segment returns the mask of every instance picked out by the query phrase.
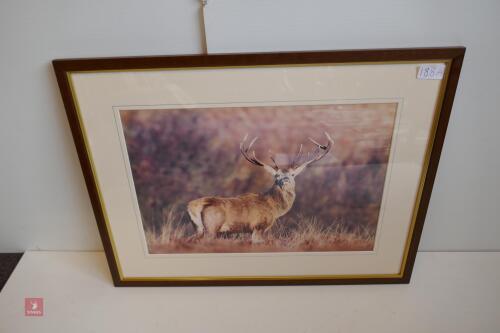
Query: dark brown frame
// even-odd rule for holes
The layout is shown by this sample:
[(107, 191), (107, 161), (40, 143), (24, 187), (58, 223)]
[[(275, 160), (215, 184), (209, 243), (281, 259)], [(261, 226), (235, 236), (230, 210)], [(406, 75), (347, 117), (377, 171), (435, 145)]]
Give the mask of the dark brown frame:
[[(82, 59), (65, 59), (52, 61), (54, 68), (88, 190), (105, 252), (115, 286), (188, 286), (251, 285), (291, 285), (314, 284), (342, 284), (409, 283), (438, 165), (465, 52), (465, 47), (445, 47), (439, 48), (358, 50), (279, 53), (195, 55), (134, 57)], [(239, 279), (171, 281), (153, 280), (121, 280), (119, 273), (98, 194), (98, 189), (92, 173), (90, 160), (85, 147), (84, 138), (78, 119), (77, 111), (67, 74), (71, 72), (82, 71), (123, 70), (167, 68), (256, 66), (269, 65), (290, 65), (311, 64), (403, 62), (401, 61), (449, 61), (448, 77), (442, 98), (441, 107), (424, 184), (405, 263), (401, 277), (395, 278), (342, 278), (260, 279), (247, 278)]]

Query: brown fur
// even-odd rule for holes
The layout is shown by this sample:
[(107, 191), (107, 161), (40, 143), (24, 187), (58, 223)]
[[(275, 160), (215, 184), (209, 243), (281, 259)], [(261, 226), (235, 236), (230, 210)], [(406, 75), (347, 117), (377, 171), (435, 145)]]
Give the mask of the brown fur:
[[(210, 237), (216, 237), (217, 233), (222, 232), (252, 232), (254, 241), (262, 239), (263, 234), (270, 229), (277, 219), (287, 213), (292, 207), (295, 197), (295, 192), (294, 185), (289, 184), (284, 186), (273, 185), (268, 191), (262, 194), (249, 193), (233, 197), (204, 197), (189, 202), (188, 207), (188, 212), (196, 227), (198, 236), (202, 236), (206, 234)], [(201, 219), (202, 226), (196, 223), (195, 219)]]

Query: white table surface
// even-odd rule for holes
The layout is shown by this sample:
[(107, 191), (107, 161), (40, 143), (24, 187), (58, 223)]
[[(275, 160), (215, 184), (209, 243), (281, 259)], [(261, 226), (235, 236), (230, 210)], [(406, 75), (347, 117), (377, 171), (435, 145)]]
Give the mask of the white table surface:
[[(317, 286), (257, 287), (182, 287), (144, 288), (130, 287), (114, 288), (103, 253), (99, 252), (27, 252), (18, 265), (0, 295), (0, 332), (196, 332), (385, 332), (454, 332), (487, 332), (500, 333), (500, 253), (418, 253), (412, 281), (409, 285)], [(24, 297), (44, 297), (44, 317), (24, 317)]]

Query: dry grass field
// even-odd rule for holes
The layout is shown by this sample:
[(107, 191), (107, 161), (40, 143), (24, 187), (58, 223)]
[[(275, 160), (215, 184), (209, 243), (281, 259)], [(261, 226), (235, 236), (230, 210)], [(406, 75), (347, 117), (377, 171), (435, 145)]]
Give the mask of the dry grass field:
[(295, 221), (289, 217), (283, 218), (272, 227), (264, 242), (252, 245), (250, 233), (226, 234), (221, 234), (215, 239), (204, 238), (193, 240), (189, 238), (193, 233), (193, 229), (190, 224), (180, 223), (174, 213), (166, 216), (165, 222), (159, 231), (147, 231), (146, 235), (149, 253), (153, 254), (164, 253), (219, 253), (272, 252), (339, 251), (369, 251), (373, 249), (375, 237), (374, 232), (368, 228), (360, 226), (354, 229), (347, 228), (338, 223), (327, 226), (319, 222), (314, 218), (296, 217)]

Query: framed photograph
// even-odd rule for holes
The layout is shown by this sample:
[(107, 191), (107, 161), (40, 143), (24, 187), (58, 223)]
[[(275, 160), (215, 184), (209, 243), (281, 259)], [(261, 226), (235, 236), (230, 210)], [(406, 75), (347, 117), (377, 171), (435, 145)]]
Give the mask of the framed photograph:
[(465, 47), (435, 48), (143, 57), (53, 60), (55, 71), (115, 286), (331, 284), (380, 283), (409, 283), (462, 64)]

